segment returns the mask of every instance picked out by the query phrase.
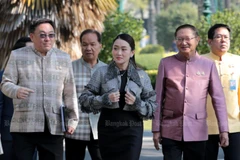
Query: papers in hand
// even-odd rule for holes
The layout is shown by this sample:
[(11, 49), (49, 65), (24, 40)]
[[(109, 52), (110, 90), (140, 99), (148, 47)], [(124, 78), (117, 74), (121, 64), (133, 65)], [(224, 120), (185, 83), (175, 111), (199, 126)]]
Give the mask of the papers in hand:
[(67, 131), (65, 120), (66, 117), (65, 112), (66, 107), (63, 105), (61, 105), (60, 108), (61, 117), (61, 121), (62, 131), (65, 132)]
[(0, 155), (4, 154), (2, 145), (1, 138), (1, 133), (0, 135)]

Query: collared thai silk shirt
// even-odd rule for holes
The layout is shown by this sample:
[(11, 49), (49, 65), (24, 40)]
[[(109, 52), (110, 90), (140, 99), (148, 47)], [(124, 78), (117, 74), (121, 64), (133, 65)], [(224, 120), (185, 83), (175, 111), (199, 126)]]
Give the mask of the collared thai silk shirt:
[[(67, 126), (70, 126), (76, 128), (78, 121), (78, 114), (77, 99), (72, 67), (70, 56), (66, 53), (56, 48), (53, 48), (47, 52), (46, 56), (43, 56), (32, 47), (25, 47), (12, 51), (11, 55), (3, 75), (1, 86), (2, 92), (9, 97), (13, 98), (14, 110), (10, 128), (10, 132), (44, 132), (45, 122), (48, 127), (51, 134), (56, 135), (63, 135), (60, 112), (60, 106), (64, 104), (67, 108), (69, 114), (66, 119)], [(25, 87), (33, 90), (35, 93), (30, 93), (28, 99), (17, 99), (17, 90), (21, 87)]]
[(218, 120), (219, 130), (222, 132), (228, 132), (227, 114), (225, 100), (219, 77), (214, 62), (204, 57), (202, 57), (197, 53), (187, 60), (182, 54), (178, 53), (178, 54), (168, 57), (162, 59), (159, 66), (156, 84), (157, 100), (158, 105), (152, 125), (152, 132), (161, 132), (162, 137), (180, 141), (202, 141), (208, 139), (207, 120), (206, 122), (207, 115), (206, 106), (208, 93), (211, 95), (214, 107)]
[[(78, 125), (75, 131), (72, 135), (67, 134), (66, 137), (69, 138), (79, 140), (90, 141), (91, 131), (94, 139), (98, 139), (97, 125), (100, 114), (101, 113), (96, 114), (90, 113), (83, 113), (81, 109), (81, 106), (77, 106), (79, 107), (79, 120)], [(90, 80), (94, 72), (100, 67), (106, 65), (106, 64), (99, 60), (97, 64), (92, 67), (86, 62), (82, 58), (72, 62), (73, 68), (74, 77), (76, 86), (77, 96), (78, 98), (84, 90), (84, 86), (86, 86)]]
[[(240, 80), (240, 56), (229, 53), (225, 53), (221, 58), (216, 55), (212, 53), (207, 53), (209, 54), (202, 55), (214, 61), (218, 71), (222, 86), (225, 96), (227, 108), (229, 127), (229, 133), (231, 133), (240, 132), (240, 119), (239, 106), (240, 88), (239, 84)], [(208, 119), (208, 129), (209, 127), (208, 133), (211, 134), (219, 134), (219, 132), (217, 124), (217, 120), (213, 108), (212, 110), (212, 105), (210, 97), (208, 97), (207, 105)]]

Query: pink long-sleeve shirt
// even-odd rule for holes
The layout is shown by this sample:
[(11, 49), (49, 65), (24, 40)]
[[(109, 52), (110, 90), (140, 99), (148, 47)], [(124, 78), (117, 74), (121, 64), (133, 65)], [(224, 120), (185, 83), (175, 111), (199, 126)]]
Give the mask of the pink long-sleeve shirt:
[(154, 120), (152, 122), (152, 132), (161, 132), (162, 137), (180, 141), (202, 141), (208, 139), (208, 129), (206, 119), (207, 118), (206, 105), (208, 92), (211, 95), (214, 109), (218, 120), (219, 130), (221, 132), (228, 132), (228, 123), (226, 107), (223, 91), (216, 67), (213, 61), (201, 56), (197, 53), (188, 60), (182, 54), (178, 53), (178, 54), (162, 59), (158, 69), (158, 72), (156, 84), (157, 100), (158, 106), (156, 111)]

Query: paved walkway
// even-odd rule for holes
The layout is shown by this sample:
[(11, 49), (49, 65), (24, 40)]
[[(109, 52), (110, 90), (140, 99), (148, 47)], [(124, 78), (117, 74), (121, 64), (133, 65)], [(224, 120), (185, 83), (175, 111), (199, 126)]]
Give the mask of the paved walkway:
[[(145, 131), (144, 134), (143, 140), (143, 144), (141, 154), (140, 160), (163, 160), (163, 155), (161, 149), (159, 151), (155, 150), (154, 145), (153, 147), (152, 134), (150, 131)], [(223, 155), (223, 153), (221, 149), (220, 148), (219, 153), (218, 160), (224, 160)], [(85, 160), (91, 160), (91, 159), (88, 152), (87, 152)]]
[[(159, 151), (155, 150), (154, 145), (153, 147), (152, 134), (150, 131), (146, 131), (144, 132), (143, 143), (142, 150), (140, 160), (163, 160), (163, 156), (161, 148), (160, 149)], [(222, 149), (219, 149), (219, 151), (218, 160), (224, 160), (223, 152)]]

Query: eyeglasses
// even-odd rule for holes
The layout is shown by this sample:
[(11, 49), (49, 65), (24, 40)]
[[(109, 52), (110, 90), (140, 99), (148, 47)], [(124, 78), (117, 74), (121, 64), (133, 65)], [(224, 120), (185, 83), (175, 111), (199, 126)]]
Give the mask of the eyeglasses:
[(176, 41), (179, 43), (183, 42), (185, 40), (187, 42), (189, 42), (193, 39), (197, 37), (193, 37), (191, 38), (187, 37), (185, 38), (176, 38)]
[(55, 38), (55, 33), (50, 33), (52, 34), (39, 34), (39, 37), (42, 39), (44, 39), (48, 37), (51, 39)]
[(229, 40), (229, 36), (228, 35), (224, 35), (218, 34), (216, 35), (212, 38), (218, 40), (216, 41), (221, 41), (222, 39)]

